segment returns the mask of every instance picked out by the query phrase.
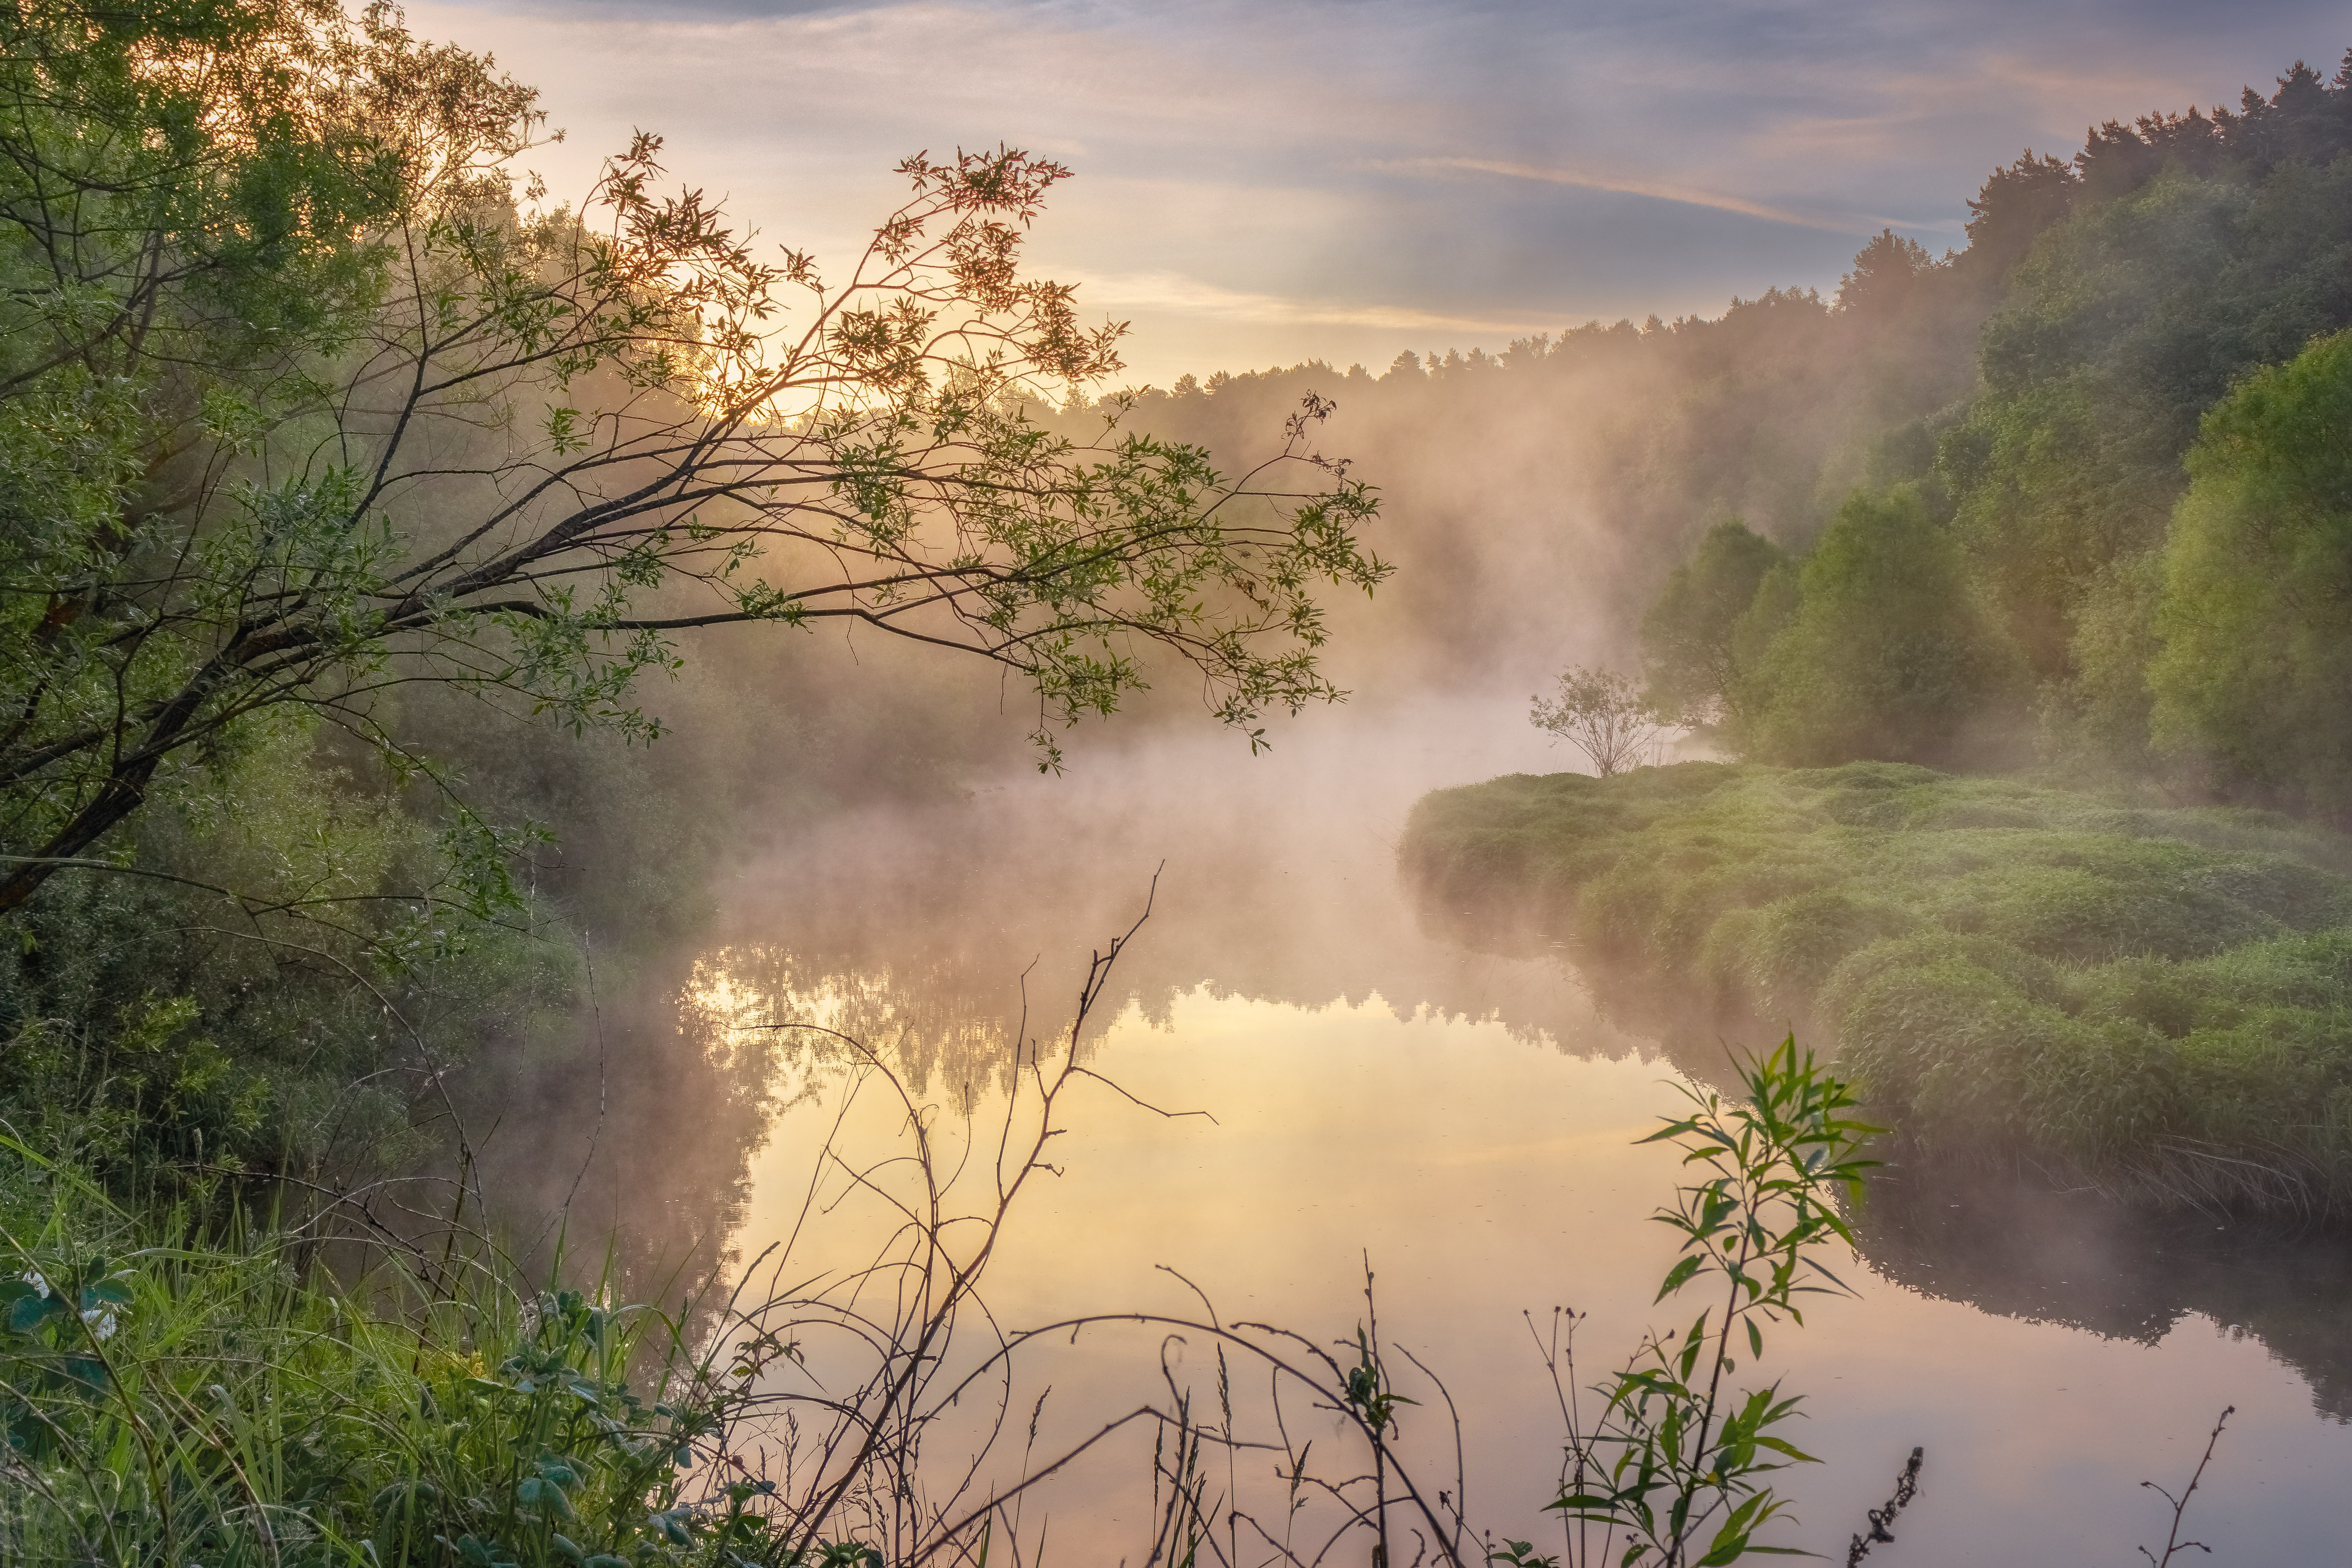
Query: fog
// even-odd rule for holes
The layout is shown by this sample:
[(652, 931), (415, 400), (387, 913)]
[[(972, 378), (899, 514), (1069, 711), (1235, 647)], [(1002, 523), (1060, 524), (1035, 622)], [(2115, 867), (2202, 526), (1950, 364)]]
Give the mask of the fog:
[[(1150, 910), (1080, 1047), (1087, 1064), (1160, 1110), (1208, 1114), (1167, 1121), (1105, 1088), (1076, 1103), (1052, 1181), (1015, 1217), (986, 1295), (999, 1320), (1017, 1327), (1085, 1311), (1181, 1310), (1190, 1300), (1158, 1264), (1199, 1282), (1223, 1308), (1343, 1339), (1352, 1329), (1364, 1252), (1381, 1277), (1383, 1322), (1444, 1377), (1469, 1420), (1472, 1466), (1495, 1527), (1531, 1534), (1553, 1460), (1547, 1391), (1517, 1312), (1566, 1302), (1591, 1311), (1586, 1352), (1606, 1361), (1631, 1344), (1671, 1242), (1641, 1217), (1671, 1189), (1673, 1161), (1631, 1141), (1675, 1103), (1674, 1083), (1720, 1073), (1720, 1041), (1647, 1038), (1555, 955), (1495, 937), (1465, 946), (1396, 879), (1392, 847), (1405, 810), (1423, 789), (1566, 764), (1509, 698), (1368, 696), (1281, 728), (1277, 750), (1257, 759), (1213, 728), (1150, 724), (1088, 732), (1058, 779), (1013, 755), (949, 795), (841, 803), (722, 855), (711, 921), (659, 962), (603, 982), (600, 1037), (545, 1079), (507, 1085), (508, 1121), (488, 1145), (488, 1183), (527, 1212), (569, 1201), (576, 1234), (620, 1224), (626, 1286), (673, 1300), (707, 1276), (731, 1279), (787, 1228), (828, 1140), (886, 1152), (901, 1131), (883, 1101), (839, 1122), (844, 1058), (782, 1024), (815, 1023), (861, 1038), (909, 1083), (948, 1147), (992, 1135), (1015, 1038), (1055, 1039), (1091, 954)], [(2247, 1497), (2216, 1505), (2214, 1526), (2318, 1545), (2328, 1476), (2348, 1458), (2342, 1260), (2324, 1240), (2133, 1218), (2096, 1202), (1895, 1172), (1863, 1207), (1862, 1297), (1782, 1337), (1774, 1364), (1814, 1398), (1806, 1443), (1832, 1462), (1796, 1480), (1810, 1547), (1833, 1549), (1915, 1442), (1928, 1446), (1930, 1487), (1904, 1544), (1916, 1562), (1951, 1564), (2064, 1543), (2088, 1554), (2138, 1530), (2141, 1473), (2163, 1474), (2223, 1397), (2241, 1404), (2238, 1460), (2264, 1467), (2263, 1523)], [(1040, 1352), (1022, 1399), (1056, 1388), (1041, 1443), (1074, 1438), (1156, 1385), (1160, 1352), (1145, 1333)], [(1037, 1502), (1067, 1550), (1134, 1551), (1144, 1459), (1119, 1448)], [(845, 1204), (795, 1258), (810, 1271), (856, 1262), (874, 1217)]]
[[(847, 1036), (895, 1073), (942, 1138), (976, 1148), (1003, 1107), (1023, 1048), (1061, 1038), (1090, 959), (1145, 915), (1075, 1050), (1118, 1088), (1090, 1101), (991, 1277), (991, 1308), (1005, 1324), (1185, 1305), (1162, 1265), (1271, 1320), (1343, 1340), (1369, 1254), (1402, 1342), (1447, 1373), (1496, 1529), (1534, 1535), (1558, 1450), (1520, 1313), (1570, 1301), (1592, 1311), (1593, 1360), (1611, 1363), (1639, 1333), (1668, 1249), (1643, 1215), (1672, 1192), (1673, 1163), (1633, 1140), (1784, 1024), (1677, 1012), (1514, 925), (1422, 906), (1396, 875), (1395, 847), (1410, 805), (1430, 789), (1580, 765), (1528, 724), (1527, 698), (1569, 664), (1638, 670), (1641, 613), (1706, 527), (1733, 515), (1794, 552), (1810, 544), (1852, 488), (1925, 473), (1937, 413), (1976, 389), (1974, 334), (1994, 295), (1956, 271), (1934, 290), (1736, 300), (1719, 319), (1606, 326), (1370, 369), (1307, 363), (1037, 413), (1081, 438), (1118, 411), (1119, 431), (1206, 446), (1227, 474), (1246, 474), (1280, 450), (1284, 421), (1311, 395), (1334, 405), (1311, 442), (1383, 500), (1364, 542), (1399, 567), (1378, 595), (1328, 601), (1327, 668), (1348, 700), (1266, 720), (1266, 755), (1204, 714), (1186, 670), (1155, 663), (1124, 713), (1063, 736), (1064, 771), (1035, 769), (1034, 700), (994, 671), (867, 633), (747, 631), (695, 642), (688, 672), (648, 698), (676, 726), (653, 753), (588, 752), (575, 790), (545, 874), (615, 936), (591, 1007), (562, 1038), (476, 1070), (469, 1103), (500, 1117), (481, 1167), (504, 1208), (614, 1241), (617, 1288), (666, 1301), (731, 1282), (798, 1226), (834, 1139), (888, 1150), (907, 1118), (848, 1107)], [(1791, 1479), (1812, 1549), (1834, 1552), (1915, 1443), (1930, 1456), (1905, 1562), (2089, 1558), (2147, 1534), (2141, 1479), (2172, 1477), (2222, 1402), (2240, 1405), (2234, 1454), (2264, 1486), (2213, 1503), (2210, 1531), (2308, 1555), (2332, 1538), (2331, 1476), (2352, 1456), (2352, 1335), (2338, 1247), (2289, 1228), (2135, 1214), (2018, 1172), (1887, 1170), (1858, 1212), (1857, 1295), (1782, 1338), (1771, 1366), (1815, 1399), (1807, 1443), (1832, 1463)], [(1155, 1386), (1165, 1350), (1140, 1338), (1087, 1344), (1034, 1372), (1060, 1389), (1046, 1436), (1069, 1441)], [(1106, 1556), (1138, 1550), (1139, 1460), (1042, 1498), (1068, 1549)], [(619, 889), (652, 846), (669, 861), (657, 919)], [(807, 1242), (807, 1268), (847, 1271), (862, 1246), (845, 1196), (845, 1240)], [(519, 1250), (541, 1263), (554, 1245), (543, 1221)]]

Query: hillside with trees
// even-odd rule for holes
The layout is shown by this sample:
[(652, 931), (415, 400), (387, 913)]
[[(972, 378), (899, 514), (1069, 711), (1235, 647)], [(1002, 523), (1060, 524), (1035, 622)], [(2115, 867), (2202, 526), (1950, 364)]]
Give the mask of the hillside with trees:
[[(1823, 458), (1805, 527), (1775, 511), (1715, 520), (1650, 594), (1637, 635), (1647, 691), (1615, 703), (1693, 730), (1738, 762), (1476, 785), (1424, 799), (1403, 842), (1405, 868), (1435, 908), (1530, 918), (1638, 1016), (1671, 994), (1662, 1028), (1797, 1023), (1836, 1041), (1867, 1099), (1919, 1151), (1963, 1160), (2021, 1160), (2147, 1200), (2341, 1213), (2351, 1170), (2352, 1045), (2340, 989), (2352, 777), (2352, 57), (2329, 82), (2299, 65), (2234, 110), (2168, 112), (2097, 129), (2073, 160), (2029, 156), (1996, 174), (1977, 200), (1969, 251), (1909, 268), (1907, 286), (1955, 319), (1976, 299), (1975, 373), (1965, 396), (1845, 440), (1871, 459)], [(1911, 316), (1908, 340), (1926, 363), (1948, 345)], [(1814, 330), (1853, 331), (1843, 305)]]
[[(2288, 419), (2282, 393), (2315, 399), (2326, 354), (2266, 394), (2246, 381), (2352, 326), (2351, 63), (2327, 79), (2300, 64), (2235, 108), (2168, 110), (2095, 128), (2071, 159), (2031, 152), (1992, 174), (1969, 205), (1966, 246), (1939, 258), (1889, 231), (1863, 248), (1833, 297), (1775, 289), (1708, 319), (1586, 324), (1487, 352), (1404, 354), (1383, 371), (1312, 364), (1193, 381), (1139, 395), (1129, 418), (1245, 465), (1267, 450), (1282, 408), (1307, 390), (1336, 399), (1335, 426), (1386, 501), (1381, 546), (1401, 574), (1355, 664), (1370, 673), (1455, 684), (1548, 644), (1556, 659), (1640, 668), (1654, 698), (1733, 754), (1806, 765), (1864, 759), (2007, 767), (2034, 763), (2150, 782), (2180, 795), (2323, 809), (2325, 792), (2294, 763), (2344, 725), (2307, 706), (2258, 741), (2218, 716), (2231, 698), (2182, 690), (2207, 628), (2226, 589), (2211, 578), (2222, 471), (2254, 461), (2250, 417)], [(2285, 594), (2317, 595), (2300, 633), (2274, 632), (2262, 665), (2294, 691), (2321, 689), (2328, 581), (2315, 472), (2300, 494), (2310, 549), (2264, 543)], [(2237, 644), (2237, 679), (2254, 679), (2252, 645)]]

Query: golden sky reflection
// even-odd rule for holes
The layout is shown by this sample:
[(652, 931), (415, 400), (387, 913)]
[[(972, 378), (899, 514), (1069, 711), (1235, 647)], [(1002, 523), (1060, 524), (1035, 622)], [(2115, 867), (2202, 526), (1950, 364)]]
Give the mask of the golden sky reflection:
[[(1643, 1220), (1676, 1180), (1673, 1153), (1632, 1143), (1677, 1101), (1664, 1064), (1631, 1056), (1579, 1058), (1530, 1046), (1494, 1024), (1399, 1016), (1379, 998), (1312, 1009), (1192, 992), (1176, 999), (1163, 1028), (1129, 1011), (1105, 1037), (1095, 1064), (1141, 1100), (1217, 1117), (1164, 1120), (1097, 1088), (1074, 1095), (1053, 1156), (1066, 1173), (1031, 1192), (991, 1270), (988, 1300), (1001, 1321), (1018, 1327), (1097, 1310), (1188, 1311), (1196, 1303), (1157, 1264), (1181, 1270), (1230, 1318), (1260, 1319), (1343, 1340), (1360, 1319), (1361, 1257), (1371, 1255), (1385, 1331), (1445, 1376), (1466, 1425), (1475, 1510), (1508, 1533), (1532, 1534), (1557, 1462), (1556, 1418), (1520, 1314), (1565, 1302), (1591, 1312), (1580, 1345), (1592, 1373), (1634, 1342), (1673, 1247), (1667, 1232)], [(1830, 1551), (1885, 1489), (1911, 1445), (1927, 1445), (1927, 1482), (1902, 1538), (1905, 1564), (2120, 1559), (2155, 1521), (2137, 1480), (2185, 1471), (2221, 1404), (2241, 1409), (2200, 1510), (2212, 1535), (2282, 1545), (2330, 1515), (2325, 1493), (2352, 1465), (2352, 1432), (2314, 1419), (2305, 1385), (2255, 1342), (2226, 1336), (2193, 1315), (2154, 1347), (2000, 1317), (1915, 1293), (1853, 1268), (1863, 1299), (1817, 1308), (1811, 1327), (1778, 1340), (1771, 1368), (1811, 1398), (1805, 1438), (1828, 1463), (1798, 1478), (1806, 1545)], [(1048, 1440), (1157, 1392), (1157, 1333), (1135, 1331), (1050, 1346)], [(1052, 1499), (1055, 1539), (1087, 1558), (1138, 1554), (1143, 1459), (1109, 1455)], [(814, 1103), (786, 1116), (758, 1163), (740, 1243), (747, 1255), (789, 1229), (808, 1184), (807, 1159), (832, 1111)], [(849, 1140), (887, 1140), (898, 1113), (870, 1093), (845, 1126)], [(1406, 1444), (1425, 1450), (1444, 1431), (1428, 1408), (1408, 1413)], [(1003, 1101), (989, 1096), (972, 1125), (992, 1129)]]

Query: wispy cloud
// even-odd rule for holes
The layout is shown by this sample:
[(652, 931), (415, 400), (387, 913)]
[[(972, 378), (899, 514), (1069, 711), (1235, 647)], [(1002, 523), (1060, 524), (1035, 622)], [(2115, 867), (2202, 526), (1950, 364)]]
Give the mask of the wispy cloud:
[(1135, 320), (1130, 355), (1144, 377), (1311, 356), (1385, 364), (1401, 347), (1498, 342), (1568, 320), (1708, 311), (1773, 285), (1833, 287), (1862, 237), (1885, 226), (1932, 243), (1954, 238), (1978, 184), (2028, 146), (2068, 152), (2089, 122), (2232, 98), (2296, 57), (2332, 58), (2347, 30), (2336, 0), (408, 0), (413, 26), (499, 53), (573, 136), (535, 155), (560, 191), (586, 188), (599, 151), (623, 145), (636, 125), (667, 132), (679, 177), (728, 195), (739, 219), (831, 260), (856, 248), (900, 189), (885, 173), (910, 150), (1010, 142), (1072, 163), (1083, 177), (1057, 195), (1031, 255), (1052, 276), (1086, 279), (1089, 309)]
[(1423, 157), (1376, 162), (1372, 166), (1393, 171), (1453, 170), (1480, 173), (1604, 192), (1625, 194), (1733, 213), (1772, 222), (1846, 234), (1870, 220), (1813, 216), (1716, 193), (1654, 181), (1510, 162), (1461, 157)]
[(1108, 275), (1063, 271), (1059, 279), (1079, 286), (1085, 309), (1116, 316), (1128, 311), (1170, 311), (1235, 321), (1291, 325), (1317, 324), (1493, 337), (1528, 334), (1558, 324), (1495, 314), (1463, 314), (1328, 298), (1304, 297), (1225, 289), (1192, 277), (1168, 272)]

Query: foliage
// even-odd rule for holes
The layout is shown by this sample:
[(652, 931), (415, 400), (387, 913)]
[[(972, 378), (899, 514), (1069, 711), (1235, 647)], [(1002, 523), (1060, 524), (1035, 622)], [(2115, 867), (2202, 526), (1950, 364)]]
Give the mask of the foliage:
[(2069, 651), (2073, 671), (2071, 680), (2043, 687), (2042, 750), (2056, 766), (2097, 779), (2177, 775), (2150, 747), (2154, 696), (2148, 685), (2149, 668), (2162, 647), (2156, 626), (2164, 578), (2161, 552), (2150, 550), (2117, 556), (2094, 573), (2073, 616)]
[(245, 727), (236, 752), (222, 752), (138, 824), (137, 866), (69, 879), (20, 912), (0, 963), (0, 1110), (22, 1135), (113, 1182), (138, 1173), (262, 1171), (360, 1181), (399, 1168), (436, 1142), (411, 1110), (447, 1069), (480, 1051), (515, 1045), (569, 996), (577, 952), (530, 929), (546, 910), (507, 882), (502, 845), (476, 833), (437, 831), (380, 787), (318, 756), (316, 728), (286, 714)]
[(1533, 697), (1529, 722), (1557, 738), (1567, 740), (1585, 754), (1599, 776), (1605, 778), (1653, 760), (1662, 736), (1675, 725), (1631, 679), (1610, 671), (1573, 667), (1560, 674), (1555, 697)]
[(1905, 486), (1881, 499), (1856, 492), (1801, 565), (1796, 602), (1742, 687), (1737, 740), (1744, 751), (1762, 760), (1816, 765), (1862, 759), (1931, 763), (1958, 761), (1994, 742), (2015, 690), (2010, 648), (1972, 591), (1957, 545), (1930, 520), (1917, 490)]
[(2230, 782), (2287, 806), (2352, 822), (2352, 721), (2343, 696), (2352, 686), (2352, 471), (2341, 434), (2352, 417), (2352, 332), (2319, 340), (2289, 363), (2252, 374), (2204, 417), (2202, 437), (2188, 460), (2192, 484), (2178, 510), (2164, 551), (2164, 593), (2154, 620), (2162, 647), (2146, 671), (2155, 699), (2152, 729), (2160, 746), (2210, 764)]
[(352, 647), (353, 596), (389, 545), (377, 517), (325, 517), (351, 486), (331, 473), (262, 476), (269, 433), (314, 446), (322, 432), (285, 425), (297, 411), (331, 405), (331, 369), (385, 301), (388, 226), (485, 195), (485, 173), (528, 142), (530, 97), (469, 56), (417, 44), (383, 7), (355, 20), (316, 0), (230, 0), (100, 16), (71, 3), (14, 9), (0, 89), (8, 104), (0, 245), (8, 345), (0, 383), (0, 846), (16, 853), (0, 884), (0, 907), (11, 907), (134, 809), (163, 768), (283, 692), (310, 647)]
[(1428, 796), (1414, 809), (1400, 855), (1426, 901), (1528, 921), (1565, 942), (1588, 973), (1627, 1005), (1700, 999), (1721, 1018), (1801, 1017), (1835, 1037), (1842, 1067), (1875, 1110), (1925, 1151), (1959, 1158), (2023, 1158), (2160, 1202), (2220, 1199), (2287, 1210), (2337, 1207), (2352, 1194), (2352, 842), (2248, 809), (2161, 809), (2005, 780), (1953, 778), (1916, 768), (1865, 763), (1812, 772), (1690, 763), (1612, 780), (1515, 777)]
[(771, 1533), (747, 1510), (769, 1488), (705, 1469), (742, 1394), (681, 1338), (679, 1322), (647, 1308), (617, 1309), (576, 1292), (520, 1292), (494, 1270), (462, 1272), (436, 1291), (414, 1276), (402, 1285), (411, 1313), (387, 1315), (374, 1298), (299, 1277), (294, 1237), (235, 1234), (186, 1240), (113, 1208), (70, 1166), (41, 1160), (11, 1140), (0, 1184), (0, 1262), (14, 1275), (0, 1331), (0, 1405), (8, 1427), (0, 1551), (12, 1563), (177, 1562), (546, 1568), (706, 1563), (729, 1546), (755, 1552)]
[[(0, 611), (0, 818), (14, 868), (0, 882), (0, 908), (15, 908), (254, 715), (289, 705), (322, 713), (412, 770), (430, 764), (389, 732), (374, 699), (402, 683), (439, 682), (508, 699), (571, 727), (658, 733), (630, 695), (641, 674), (675, 668), (680, 634), (725, 623), (850, 621), (992, 659), (1032, 682), (1049, 764), (1052, 723), (1109, 711), (1146, 680), (1143, 650), (1156, 647), (1197, 669), (1213, 710), (1258, 741), (1262, 711), (1339, 696), (1319, 668), (1318, 582), (1371, 588), (1386, 569), (1357, 543), (1374, 498), (1307, 446), (1328, 405), (1314, 399), (1291, 418), (1280, 458), (1310, 479), (1287, 494), (1225, 478), (1201, 450), (1101, 428), (1081, 440), (1034, 425), (1026, 400), (1115, 372), (1117, 328), (1081, 329), (1068, 287), (1019, 276), (1020, 242), (1066, 168), (1011, 149), (901, 165), (913, 193), (832, 282), (804, 253), (765, 263), (698, 191), (656, 196), (658, 140), (646, 135), (608, 164), (583, 213), (543, 206), (508, 174), (536, 125), (530, 98), (469, 55), (417, 45), (384, 11), (345, 27), (334, 12), (258, 12), (234, 56), (298, 62), (253, 87), (260, 112), (318, 127), (330, 156), (271, 165), (284, 205), (309, 217), (235, 275), (234, 321), (271, 324), (259, 343), (183, 352), (171, 333), (114, 331), (105, 375), (69, 353), (26, 367), (0, 401), (0, 447), (21, 475), (73, 477), (61, 510), (44, 481), (17, 489)], [(152, 177), (168, 211), (121, 216), (120, 249), (164, 263), (133, 313), (215, 342), (169, 163)], [(107, 180), (91, 173), (0, 210), (0, 262), (44, 278), (61, 213)], [(84, 140), (109, 110), (69, 101), (33, 129), (29, 163)], [(215, 126), (204, 70), (167, 112)], [(281, 325), (262, 307), (280, 294), (324, 303)], [(113, 277), (111, 253), (80, 260), (91, 280)], [(347, 286), (314, 289), (321, 267)]]
[[(1993, 174), (1972, 205), (1969, 249), (1938, 260), (1887, 232), (1859, 253), (1838, 298), (1840, 318), (1880, 322), (1871, 352), (1940, 361), (1956, 321), (1974, 327), (1977, 381), (1937, 406), (1889, 400), (1883, 419), (1857, 421), (1840, 457), (1816, 468), (1818, 496), (1849, 498), (1815, 552), (1845, 542), (1853, 509), (1913, 504), (1874, 499), (1893, 482), (1916, 484), (1918, 511), (1949, 527), (1959, 554), (1917, 532), (1880, 563), (1856, 609), (1885, 605), (1892, 627), (1922, 629), (1892, 649), (1864, 623), (1793, 637), (1762, 671), (1763, 647), (1800, 616), (1773, 573), (1738, 634), (1685, 601), (1720, 542), (1710, 536), (1666, 584), (1644, 632), (1662, 697), (1714, 689), (1734, 720), (1726, 738), (1747, 756), (1814, 766), (1863, 758), (1973, 763), (2022, 755), (2030, 708), (2021, 675), (2039, 684), (2040, 740), (2053, 759), (2289, 802), (2295, 796), (2238, 757), (2201, 774), (2149, 747), (2152, 704), (2144, 678), (2158, 642), (2148, 567), (2184, 483), (2182, 462), (2202, 415), (2248, 373), (2294, 358), (2315, 337), (2352, 327), (2352, 55), (2331, 83), (2298, 64), (2235, 111), (2160, 113), (2098, 127), (2073, 160), (2029, 155)], [(1997, 744), (1983, 755), (1963, 743), (1962, 730)], [(1738, 686), (1705, 672), (1742, 665)]]
[(1695, 1109), (1643, 1140), (1675, 1142), (1706, 1179), (1679, 1188), (1677, 1205), (1654, 1215), (1681, 1237), (1678, 1259), (1661, 1283), (1657, 1300), (1713, 1286), (1723, 1296), (1683, 1330), (1647, 1337), (1626, 1367), (1598, 1390), (1604, 1403), (1591, 1426), (1570, 1425), (1567, 1483), (1552, 1506), (1570, 1520), (1623, 1533), (1621, 1565), (1717, 1568), (1754, 1552), (1785, 1552), (1753, 1540), (1790, 1506), (1762, 1479), (1793, 1462), (1815, 1462), (1779, 1432), (1801, 1402), (1772, 1384), (1734, 1394), (1725, 1381), (1745, 1355), (1751, 1363), (1764, 1357), (1765, 1325), (1803, 1322), (1800, 1296), (1847, 1291), (1814, 1254), (1830, 1243), (1854, 1244), (1839, 1205), (1860, 1199), (1864, 1140), (1875, 1130), (1845, 1114), (1855, 1101), (1791, 1037), (1767, 1056), (1742, 1064), (1742, 1099), (1685, 1086)]
[(2040, 675), (2071, 681), (2084, 656), (2074, 648), (2078, 618), (2101, 573), (2113, 563), (2155, 547), (2183, 482), (2179, 460), (2196, 435), (2198, 417), (2250, 369), (2291, 359), (2315, 335), (2352, 326), (2352, 276), (2346, 273), (2352, 166), (2337, 160), (2352, 142), (2352, 57), (2331, 86), (2297, 64), (2268, 100), (2250, 94), (2241, 112), (2158, 114), (2095, 130), (2069, 175), (2049, 166), (2018, 165), (2011, 205), (2067, 215), (2041, 232), (2010, 273), (2006, 297), (1981, 333), (1984, 394), (1943, 437), (1937, 468), (1958, 503), (1958, 527), (1978, 577)]
[(1766, 574), (1786, 558), (1784, 551), (1736, 519), (1727, 519), (1708, 529), (1688, 560), (1675, 568), (1642, 618), (1641, 640), (1650, 694), (1660, 710), (1700, 724), (1738, 718), (1739, 705), (1748, 693), (1748, 662), (1733, 633), (1753, 604)]

